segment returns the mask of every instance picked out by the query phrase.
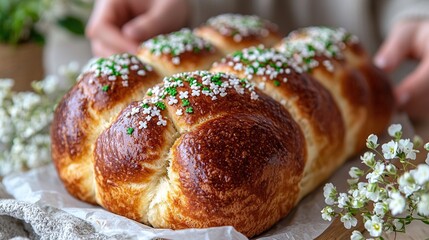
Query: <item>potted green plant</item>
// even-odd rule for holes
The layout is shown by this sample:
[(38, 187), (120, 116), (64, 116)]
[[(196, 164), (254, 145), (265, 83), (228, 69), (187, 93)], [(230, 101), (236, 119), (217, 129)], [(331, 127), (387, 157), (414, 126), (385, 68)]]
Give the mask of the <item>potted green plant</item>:
[(31, 89), (30, 82), (36, 79), (41, 79), (43, 76), (43, 44), (44, 40), (43, 35), (37, 30), (37, 25), (41, 18), (41, 14), (48, 4), (48, 2), (43, 0), (9, 0), (5, 1), (0, 1), (0, 78), (12, 78), (16, 80), (15, 90), (27, 90)]

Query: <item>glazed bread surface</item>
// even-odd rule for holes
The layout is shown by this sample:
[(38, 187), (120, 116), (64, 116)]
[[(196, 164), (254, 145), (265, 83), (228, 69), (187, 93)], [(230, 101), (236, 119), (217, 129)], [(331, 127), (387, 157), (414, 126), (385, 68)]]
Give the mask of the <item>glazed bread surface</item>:
[(147, 89), (160, 81), (159, 75), (149, 66), (140, 62), (136, 57), (129, 54), (120, 54), (106, 58), (102, 58), (90, 64), (88, 69), (79, 76), (80, 80), (62, 99), (55, 110), (53, 122), (51, 126), (52, 158), (60, 177), (68, 191), (74, 196), (84, 201), (95, 203), (95, 187), (93, 159), (94, 144), (99, 135), (115, 118), (120, 111), (133, 100), (141, 99)]
[(207, 22), (194, 30), (195, 34), (205, 39), (210, 42), (221, 50), (223, 54), (228, 54), (241, 49), (253, 46), (261, 45), (261, 44), (267, 47), (272, 47), (281, 40), (280, 34), (278, 33), (276, 25), (257, 16), (232, 14), (224, 14), (210, 18)]
[(60, 177), (70, 194), (84, 201), (96, 203), (113, 212), (155, 227), (176, 229), (213, 227), (230, 225), (250, 238), (265, 231), (290, 212), (300, 199), (322, 183), (346, 160), (359, 152), (369, 133), (380, 133), (387, 126), (394, 111), (392, 89), (386, 76), (372, 65), (367, 54), (354, 36), (341, 29), (313, 27), (294, 31), (273, 48), (259, 46), (236, 50), (222, 58), (216, 49), (228, 49), (229, 45), (215, 47), (203, 40), (194, 36), (190, 30), (184, 30), (147, 41), (138, 56), (153, 66), (141, 62), (134, 56), (126, 54), (99, 60), (81, 75), (79, 82), (63, 99), (56, 109), (51, 130), (52, 142), (52, 157)]
[(213, 45), (209, 42), (197, 36), (189, 29), (185, 28), (173, 33), (157, 36), (142, 43), (137, 54), (140, 59), (144, 62), (150, 63), (162, 76), (169, 76), (177, 73), (190, 71), (198, 69), (203, 70), (210, 68), (211, 64), (222, 56), (222, 53)]

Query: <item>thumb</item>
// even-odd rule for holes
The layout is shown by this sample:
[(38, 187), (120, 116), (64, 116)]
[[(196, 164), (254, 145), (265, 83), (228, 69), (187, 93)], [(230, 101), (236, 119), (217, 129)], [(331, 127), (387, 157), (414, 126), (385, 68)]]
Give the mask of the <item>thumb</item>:
[(376, 54), (374, 58), (374, 64), (378, 67), (382, 69), (387, 71), (391, 71), (395, 69), (400, 63), (403, 59), (407, 57), (411, 50), (411, 46), (410, 42), (412, 41), (414, 33), (414, 27), (407, 22), (403, 22), (396, 25), (393, 29)]

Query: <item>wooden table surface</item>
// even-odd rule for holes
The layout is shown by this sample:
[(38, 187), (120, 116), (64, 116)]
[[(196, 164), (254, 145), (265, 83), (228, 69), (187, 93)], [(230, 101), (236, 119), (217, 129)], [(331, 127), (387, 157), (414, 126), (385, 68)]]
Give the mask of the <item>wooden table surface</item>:
[[(398, 233), (384, 234), (383, 238), (387, 240), (420, 240), (429, 239), (429, 225), (419, 222), (415, 221), (406, 227), (406, 233)], [(320, 235), (316, 240), (346, 239), (350, 239), (351, 234), (353, 230), (359, 230), (364, 233), (364, 237), (370, 238), (370, 235), (366, 232), (362, 222), (360, 221), (357, 227), (353, 229), (348, 230), (344, 228), (343, 223), (339, 219), (335, 219), (325, 232)], [(415, 129), (416, 134), (422, 137), (424, 143), (429, 142), (429, 122), (422, 122), (420, 123), (414, 123), (413, 125)], [(421, 163), (425, 161), (426, 156), (425, 152), (418, 155), (416, 162)]]

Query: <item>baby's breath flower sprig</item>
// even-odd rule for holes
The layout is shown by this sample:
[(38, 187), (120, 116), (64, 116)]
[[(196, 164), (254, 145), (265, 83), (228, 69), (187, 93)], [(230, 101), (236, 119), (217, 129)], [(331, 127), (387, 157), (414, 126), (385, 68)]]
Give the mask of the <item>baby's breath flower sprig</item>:
[[(401, 124), (393, 124), (388, 129), (388, 134), (392, 138), (388, 143), (378, 144), (378, 136), (371, 134), (366, 141), (366, 145), (370, 151), (365, 152), (360, 158), (368, 170), (352, 167), (348, 173), (351, 178), (347, 180), (349, 187), (348, 192), (337, 192), (336, 187), (331, 183), (326, 184), (324, 188), (324, 194), (326, 206), (321, 211), (323, 219), (330, 221), (337, 216), (343, 223), (345, 228), (349, 229), (357, 225), (357, 216), (361, 214), (366, 231), (373, 237), (383, 239), (382, 234), (392, 232), (405, 232), (407, 225), (414, 221), (420, 221), (429, 225), (429, 153), (424, 164), (416, 165), (410, 162), (416, 159), (416, 154), (420, 152), (414, 148), (422, 143), (421, 139), (416, 138), (412, 141), (408, 139), (402, 139), (403, 133)], [(354, 230), (350, 239), (365, 239), (362, 233)], [(429, 152), (429, 142), (423, 148)]]
[(5, 175), (13, 172), (31, 169), (51, 162), (50, 155), (50, 144), (49, 127), (53, 117), (55, 106), (61, 98), (74, 83), (80, 71), (80, 67), (75, 61), (69, 64), (59, 68), (58, 75), (51, 75), (40, 81), (32, 82), (33, 91), (25, 92), (16, 92), (12, 90), (14, 82), (12, 79), (0, 79), (0, 178)]

